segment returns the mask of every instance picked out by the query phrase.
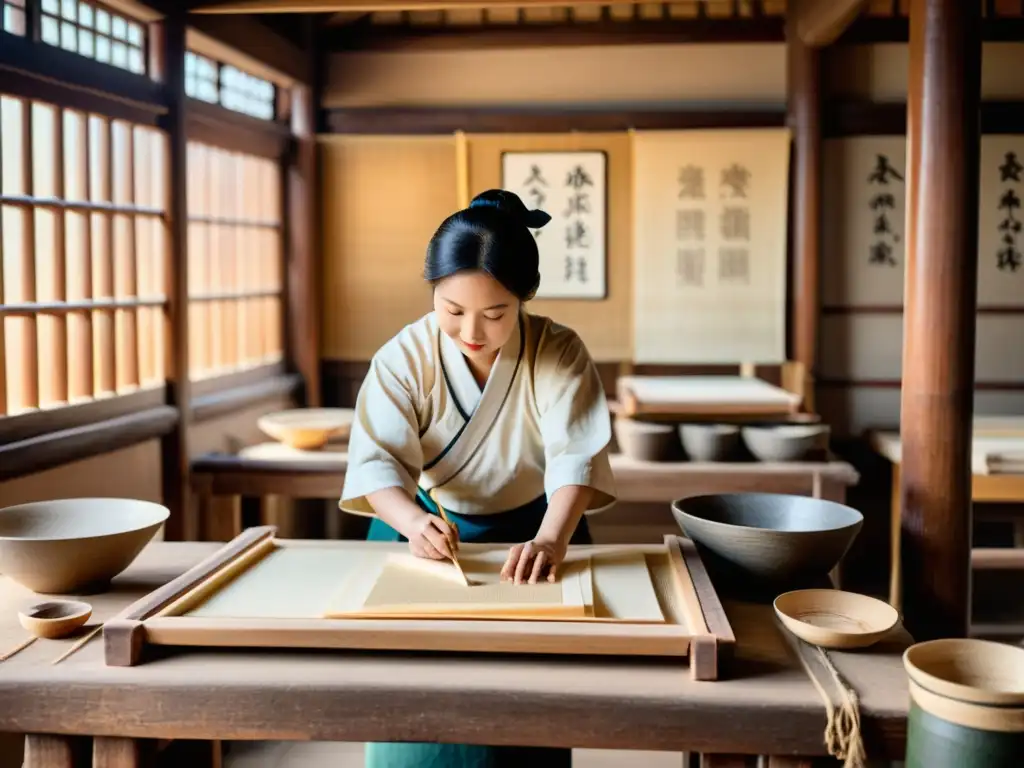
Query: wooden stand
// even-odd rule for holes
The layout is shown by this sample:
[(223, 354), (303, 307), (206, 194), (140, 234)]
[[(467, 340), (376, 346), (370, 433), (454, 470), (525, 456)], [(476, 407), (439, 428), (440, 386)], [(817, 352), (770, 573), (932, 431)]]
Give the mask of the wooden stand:
[(373, 542), (276, 540), (274, 526), (249, 528), (208, 559), (132, 605), (104, 626), (105, 656), (107, 666), (140, 665), (146, 645), (217, 647), (263, 647), (542, 654), (689, 657), (692, 678), (713, 681), (721, 675), (720, 659), (729, 652), (736, 638), (692, 541), (669, 534), (662, 545), (615, 545), (571, 547), (580, 556), (627, 551), (644, 553), (666, 621), (662, 623), (630, 623), (619, 621), (582, 621), (442, 619), (326, 619), (312, 613), (283, 618), (188, 615), (199, 606), (275, 552), (287, 549), (290, 557), (303, 558), (330, 550), (334, 563), (354, 560), (368, 552), (403, 551), (404, 545)]

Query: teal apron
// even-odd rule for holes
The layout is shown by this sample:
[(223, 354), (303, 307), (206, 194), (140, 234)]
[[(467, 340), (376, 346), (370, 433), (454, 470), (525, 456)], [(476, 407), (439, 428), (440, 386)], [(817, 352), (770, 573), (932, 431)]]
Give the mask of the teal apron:
[[(494, 747), (473, 745), (420, 743), (368, 743), (366, 747), (366, 768), (567, 768), (571, 765), (571, 749), (519, 747)], [(469, 543), (519, 543), (531, 540), (536, 536), (547, 507), (547, 499), (542, 496), (520, 508), (492, 515), (460, 515), (446, 510), (447, 515), (458, 528), (460, 540)], [(371, 523), (367, 538), (373, 541), (407, 541), (400, 534), (375, 516)], [(592, 544), (587, 521), (584, 516), (571, 537), (570, 544)], [(420, 488), (416, 501), (427, 513), (438, 514), (436, 505)]]

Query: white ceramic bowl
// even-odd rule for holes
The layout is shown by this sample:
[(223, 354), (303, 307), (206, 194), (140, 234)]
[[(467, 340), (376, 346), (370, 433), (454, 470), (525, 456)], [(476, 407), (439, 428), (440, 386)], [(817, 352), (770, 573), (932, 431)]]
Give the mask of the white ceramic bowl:
[(111, 580), (131, 564), (170, 515), (167, 507), (151, 502), (117, 498), (83, 498), (37, 502), (0, 509), (0, 573), (39, 594), (88, 594), (105, 590)]
[(348, 436), (354, 417), (354, 410), (345, 408), (300, 408), (267, 414), (259, 418), (257, 422), (259, 429), (271, 437), (293, 448), (304, 450), (313, 450), (321, 448), (332, 438), (343, 438)]

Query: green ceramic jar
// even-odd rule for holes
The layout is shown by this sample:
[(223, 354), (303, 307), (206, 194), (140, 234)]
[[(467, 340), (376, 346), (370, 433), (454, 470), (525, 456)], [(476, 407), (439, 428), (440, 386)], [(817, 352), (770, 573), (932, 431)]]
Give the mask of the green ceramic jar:
[(904, 664), (909, 677), (910, 701), (905, 768), (1021, 768), (1024, 764), (1024, 648), (975, 639), (945, 639), (915, 644), (904, 653)]

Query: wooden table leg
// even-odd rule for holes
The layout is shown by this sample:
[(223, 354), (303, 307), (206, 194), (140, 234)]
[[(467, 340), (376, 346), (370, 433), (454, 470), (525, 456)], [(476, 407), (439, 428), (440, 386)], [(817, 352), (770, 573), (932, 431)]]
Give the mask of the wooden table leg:
[(85, 768), (88, 764), (87, 754), (83, 754), (83, 741), (80, 737), (28, 734), (25, 738), (25, 747), (23, 768)]
[(767, 762), (768, 768), (812, 768), (814, 759), (789, 756), (770, 756)]
[(152, 765), (155, 759), (156, 747), (155, 742), (130, 738), (114, 737), (95, 737), (93, 741), (92, 764), (93, 768), (142, 768)]
[(901, 599), (900, 559), (901, 527), (901, 510), (900, 467), (895, 462), (892, 466), (892, 482), (890, 512), (891, 538), (890, 604), (899, 611)]

